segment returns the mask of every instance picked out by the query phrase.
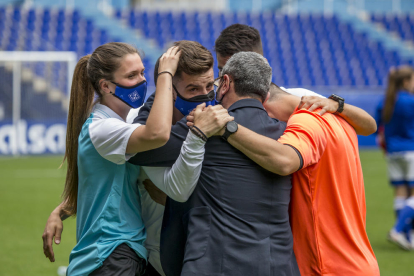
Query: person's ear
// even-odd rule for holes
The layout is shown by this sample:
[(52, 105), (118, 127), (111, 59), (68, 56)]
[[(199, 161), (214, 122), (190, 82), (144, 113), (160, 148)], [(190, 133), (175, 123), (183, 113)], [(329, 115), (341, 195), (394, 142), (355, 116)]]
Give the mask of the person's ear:
[(222, 95), (225, 95), (230, 89), (230, 79), (228, 75), (226, 73), (223, 77), (221, 90), (220, 90)]
[(103, 95), (108, 94), (112, 94), (115, 92), (111, 91), (110, 85), (111, 86), (109, 81), (102, 79), (99, 82), (99, 87)]

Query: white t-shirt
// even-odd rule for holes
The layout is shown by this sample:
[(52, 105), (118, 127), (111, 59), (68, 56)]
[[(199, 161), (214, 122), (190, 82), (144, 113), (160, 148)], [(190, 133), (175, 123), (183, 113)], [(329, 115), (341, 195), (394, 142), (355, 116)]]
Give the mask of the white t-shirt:
[(325, 98), (325, 97), (310, 90), (302, 88), (289, 88), (289, 89), (282, 87), (280, 87), (282, 90), (292, 95), (300, 97), (305, 96), (315, 96)]
[(93, 112), (95, 115), (92, 119), (92, 121), (89, 125), (89, 133), (92, 143), (99, 154), (104, 158), (119, 165), (124, 164), (132, 155), (126, 154), (126, 150), (129, 139), (131, 135), (141, 124), (133, 124), (127, 123), (117, 114), (108, 107), (99, 103), (94, 106)]

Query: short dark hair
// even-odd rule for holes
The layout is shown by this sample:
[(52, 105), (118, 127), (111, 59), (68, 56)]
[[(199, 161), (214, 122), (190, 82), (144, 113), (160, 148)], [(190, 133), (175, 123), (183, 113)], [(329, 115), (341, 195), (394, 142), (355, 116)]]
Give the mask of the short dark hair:
[[(181, 54), (180, 58), (175, 76), (180, 77), (183, 72), (189, 75), (197, 75), (205, 73), (213, 67), (214, 63), (214, 59), (210, 51), (208, 50), (198, 42), (192, 41), (183, 40), (172, 43), (175, 46), (179, 46), (180, 48)], [(158, 75), (159, 59), (158, 59), (155, 65), (154, 72), (154, 81), (156, 85)]]
[(247, 25), (241, 24), (233, 24), (228, 27), (222, 31), (220, 35), (215, 42), (215, 46), (214, 49), (216, 53), (223, 57), (228, 57), (233, 55), (239, 52), (255, 52), (263, 55), (263, 51), (260, 34), (258, 30), (253, 27)]

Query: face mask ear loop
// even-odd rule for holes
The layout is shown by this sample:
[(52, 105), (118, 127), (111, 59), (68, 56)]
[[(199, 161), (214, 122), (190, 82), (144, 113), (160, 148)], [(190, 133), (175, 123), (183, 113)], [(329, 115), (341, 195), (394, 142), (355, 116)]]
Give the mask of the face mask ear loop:
[(179, 93), (174, 84), (173, 83), (173, 87), (176, 93), (177, 93), (177, 97), (179, 97), (184, 100), (188, 100), (186, 99)]

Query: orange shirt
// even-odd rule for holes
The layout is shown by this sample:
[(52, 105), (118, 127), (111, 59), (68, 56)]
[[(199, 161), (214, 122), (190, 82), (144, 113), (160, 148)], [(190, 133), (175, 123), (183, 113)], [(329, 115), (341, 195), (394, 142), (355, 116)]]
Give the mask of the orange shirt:
[(302, 110), (296, 111), (290, 118), (287, 124), (287, 128), (279, 140), (280, 143), (291, 145), (299, 151), (303, 160), (303, 168), (292, 175), (292, 191), (290, 211), (290, 218), (294, 242), (294, 250), (300, 270), (302, 275), (375, 276), (380, 275), (377, 262), (366, 233), (366, 209), (363, 176), (359, 157), (357, 136), (354, 129), (343, 119), (332, 114), (318, 115), (320, 109), (313, 112)]

